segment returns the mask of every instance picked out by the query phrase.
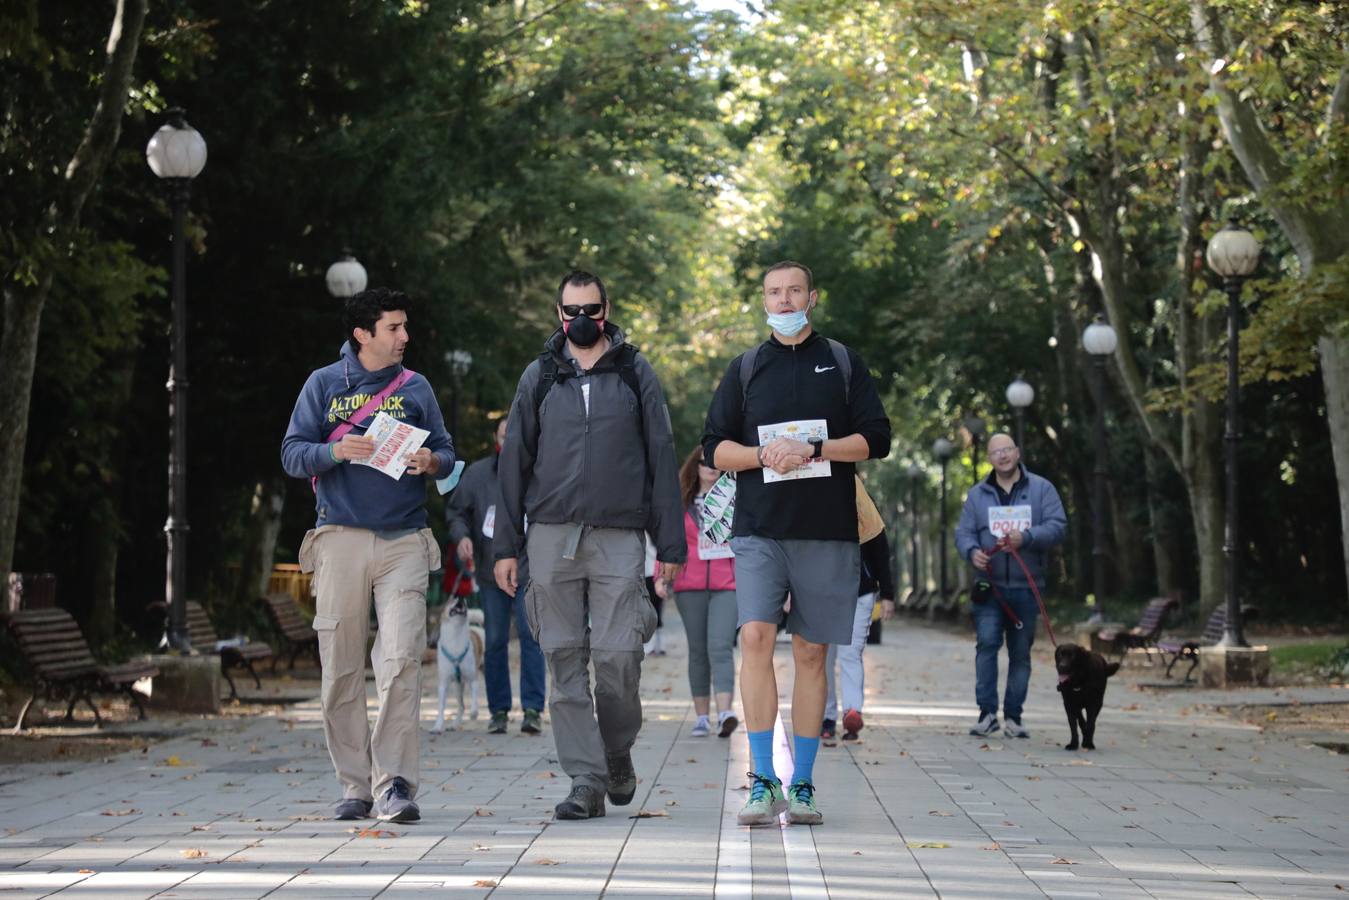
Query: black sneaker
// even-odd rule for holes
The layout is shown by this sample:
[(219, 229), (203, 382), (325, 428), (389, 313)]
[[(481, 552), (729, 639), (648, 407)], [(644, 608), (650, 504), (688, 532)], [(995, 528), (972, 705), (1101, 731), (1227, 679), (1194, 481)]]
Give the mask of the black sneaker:
[(820, 733), (820, 737), (823, 742), (833, 742), (836, 738), (836, 724), (835, 720), (827, 718), (823, 720)]
[(334, 819), (339, 820), (350, 820), (363, 819), (369, 817), (373, 802), (357, 798), (348, 798), (339, 802), (335, 808)]
[(541, 733), (541, 711), (532, 709), (525, 709), (523, 715), (523, 720), (520, 731), (525, 734), (531, 734), (536, 735)]
[(498, 711), (491, 714), (488, 730), (488, 734), (506, 734), (508, 727), (508, 713), (505, 711)]
[(604, 795), (589, 785), (577, 784), (572, 787), (566, 799), (555, 806), (555, 817), (559, 820), (579, 820), (605, 816)]
[(383, 821), (402, 823), (419, 821), (420, 817), (418, 805), (411, 799), (408, 784), (400, 777), (395, 777), (383, 795), (375, 805), (374, 811), (377, 818)]
[(607, 792), (609, 801), (617, 806), (624, 806), (630, 803), (635, 794), (637, 786), (637, 777), (631, 759), (630, 751), (607, 756), (608, 770), (608, 781)]

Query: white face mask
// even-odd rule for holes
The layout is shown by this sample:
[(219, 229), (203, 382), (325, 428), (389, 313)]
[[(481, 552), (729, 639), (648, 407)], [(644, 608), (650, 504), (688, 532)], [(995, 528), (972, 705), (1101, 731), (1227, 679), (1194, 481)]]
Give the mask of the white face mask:
[(808, 310), (795, 311), (787, 313), (768, 313), (766, 319), (769, 326), (775, 331), (787, 337), (794, 337), (804, 329), (808, 323)]

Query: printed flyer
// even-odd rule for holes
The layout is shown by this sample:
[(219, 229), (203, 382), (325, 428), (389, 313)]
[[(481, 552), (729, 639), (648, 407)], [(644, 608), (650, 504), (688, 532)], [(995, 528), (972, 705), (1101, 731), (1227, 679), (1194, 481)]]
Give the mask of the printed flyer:
[[(827, 421), (818, 419), (817, 420), (802, 420), (758, 426), (759, 446), (765, 446), (778, 437), (783, 437), (804, 442), (812, 438), (828, 440)], [(768, 467), (762, 470), (765, 484), (811, 478), (831, 477), (831, 463), (826, 460), (812, 460), (803, 468), (782, 475)]]
[(365, 435), (375, 442), (375, 449), (371, 456), (364, 460), (352, 460), (352, 464), (368, 466), (396, 480), (402, 477), (407, 468), (406, 456), (416, 452), (429, 436), (429, 431), (401, 422), (384, 412), (379, 412), (372, 421)]

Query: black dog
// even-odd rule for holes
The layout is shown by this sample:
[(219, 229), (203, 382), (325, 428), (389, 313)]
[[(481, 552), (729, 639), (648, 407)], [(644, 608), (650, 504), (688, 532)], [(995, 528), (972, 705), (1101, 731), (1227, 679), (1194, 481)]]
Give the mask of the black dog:
[(1055, 651), (1055, 664), (1058, 675), (1058, 689), (1061, 693), (1071, 732), (1071, 739), (1064, 749), (1077, 750), (1079, 746), (1079, 725), (1082, 733), (1081, 747), (1088, 750), (1095, 750), (1094, 737), (1096, 721), (1102, 706), (1108, 678), (1116, 673), (1121, 666), (1116, 662), (1107, 663), (1101, 654), (1074, 644), (1060, 644)]

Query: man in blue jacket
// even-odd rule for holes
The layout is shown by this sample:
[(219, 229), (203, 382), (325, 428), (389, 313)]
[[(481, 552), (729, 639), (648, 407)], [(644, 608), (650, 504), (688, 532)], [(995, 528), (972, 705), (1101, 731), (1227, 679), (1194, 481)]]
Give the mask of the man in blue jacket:
[[(385, 821), (406, 822), (420, 819), (415, 797), (418, 781), (418, 725), (421, 693), (420, 663), (425, 644), (427, 574), (441, 565), (438, 545), (425, 521), (426, 479), (452, 467), (455, 454), (434, 394), (425, 378), (403, 370), (402, 361), (408, 340), (406, 294), (379, 288), (360, 292), (345, 303), (346, 340), (338, 361), (311, 373), (297, 401), (282, 446), (283, 467), (290, 476), (315, 479), (317, 526), (306, 534), (298, 555), (302, 570), (315, 573), (316, 613), (313, 625), (319, 637), (322, 672), (321, 698), (326, 739), (343, 795), (334, 817), (355, 820), (373, 814)], [(396, 480), (370, 466), (353, 464), (370, 458), (376, 442), (364, 433), (379, 411), (430, 433), (420, 449), (404, 457), (408, 469)], [(372, 593), (379, 624), (379, 636), (372, 653), (379, 707), (372, 734), (366, 711), (365, 663)], [(397, 385), (374, 410), (363, 416), (355, 415), (390, 385)], [(338, 441), (331, 438), (339, 426), (346, 432)]]
[(1022, 738), (1030, 737), (1020, 720), (1030, 678), (1030, 652), (1037, 625), (1037, 604), (1023, 570), (1008, 552), (993, 554), (995, 544), (1002, 539), (1021, 556), (1042, 593), (1049, 549), (1062, 542), (1067, 520), (1058, 493), (1049, 481), (1024, 469), (1014, 440), (1003, 432), (990, 437), (986, 451), (994, 471), (970, 490), (954, 537), (959, 554), (977, 570), (976, 579), (990, 583), (1000, 597), (976, 590), (972, 609), (976, 632), (976, 697), (981, 717), (969, 733), (985, 737), (999, 730), (997, 689), (999, 649), (1006, 639), (1009, 663), (1003, 706), (1006, 735)]

